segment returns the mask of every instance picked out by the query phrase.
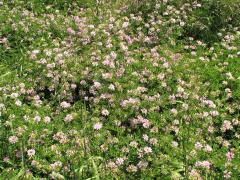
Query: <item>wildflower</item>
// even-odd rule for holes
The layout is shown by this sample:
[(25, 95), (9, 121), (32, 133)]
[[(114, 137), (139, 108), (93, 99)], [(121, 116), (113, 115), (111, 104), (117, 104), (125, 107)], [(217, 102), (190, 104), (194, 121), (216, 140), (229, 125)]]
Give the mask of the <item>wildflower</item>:
[(35, 166), (39, 163), (35, 160), (32, 160), (31, 165), (33, 166)]
[(203, 167), (209, 169), (211, 164), (207, 161), (197, 161), (195, 164), (195, 166), (199, 167)]
[(228, 72), (227, 74), (226, 72), (227, 79), (231, 80), (235, 79), (234, 78), (231, 73), (232, 72)]
[(151, 138), (149, 141), (150, 144), (152, 145), (156, 145), (158, 141), (156, 138)]
[(103, 79), (111, 79), (112, 77), (112, 73), (103, 73), (102, 75)]
[(147, 154), (152, 153), (152, 148), (150, 147), (144, 147), (144, 151), (146, 155)]
[(178, 142), (174, 141), (172, 141), (172, 146), (174, 147), (178, 147)]
[(174, 108), (172, 110), (171, 108), (171, 112), (174, 116), (175, 115), (179, 112)]
[(54, 134), (53, 139), (60, 142), (61, 144), (65, 144), (67, 141), (68, 140), (66, 135), (62, 132), (56, 132), (58, 133)]
[(148, 166), (148, 162), (144, 161), (139, 161), (139, 163), (137, 165), (138, 168), (142, 170), (146, 168)]
[(93, 128), (96, 130), (100, 130), (102, 127), (102, 123), (98, 122), (95, 124), (94, 124)]
[(179, 93), (183, 93), (185, 91), (184, 88), (183, 89), (180, 85), (177, 89), (178, 94)]
[(122, 165), (124, 162), (124, 158), (117, 158), (116, 163), (118, 166)]
[(137, 167), (134, 165), (129, 165), (126, 170), (129, 172), (134, 172), (132, 173), (137, 172)]
[(209, 133), (213, 133), (214, 131), (214, 127), (210, 126), (209, 125), (208, 131)]
[(226, 170), (224, 172), (224, 178), (228, 179), (231, 178), (232, 173)]
[(233, 129), (233, 127), (230, 121), (226, 120), (223, 122), (223, 124), (221, 128), (221, 129), (224, 133), (225, 131)]
[(65, 118), (64, 119), (65, 122), (70, 122), (74, 119), (72, 114), (67, 114)]
[(18, 137), (16, 136), (10, 136), (9, 138), (9, 142), (12, 144), (14, 144), (18, 141)]
[(212, 147), (208, 145), (206, 145), (204, 149), (206, 152), (211, 152), (212, 151)]
[(44, 121), (46, 124), (50, 123), (51, 119), (49, 116), (45, 116), (47, 117), (44, 117)]
[(115, 91), (115, 86), (112, 84), (110, 84), (108, 88), (109, 89), (113, 91), (114, 89)]
[(143, 139), (146, 141), (148, 141), (149, 138), (147, 134), (143, 134)]
[(75, 32), (70, 26), (68, 29), (67, 27), (67, 32), (70, 34), (75, 34)]
[(97, 90), (98, 89), (101, 87), (101, 83), (97, 82), (94, 82), (94, 86)]
[(194, 169), (192, 169), (190, 173), (190, 176), (194, 178), (199, 179), (199, 180), (203, 178), (200, 178), (200, 175), (198, 171)]
[(67, 108), (71, 107), (70, 103), (65, 102), (67, 101), (62, 101), (64, 102), (61, 102), (60, 106), (63, 108)]
[(219, 112), (217, 111), (210, 111), (210, 114), (214, 117), (218, 116), (219, 114)]
[(230, 145), (230, 143), (226, 140), (225, 139), (222, 143), (223, 146), (225, 147), (229, 147)]
[(32, 53), (36, 54), (40, 53), (40, 50), (33, 50)]
[(20, 95), (17, 93), (13, 93), (9, 96), (11, 96), (11, 98), (16, 98)]
[(132, 141), (131, 143), (130, 141), (130, 146), (133, 147), (137, 148), (138, 144), (136, 141)]
[(31, 149), (27, 151), (27, 155), (30, 157), (34, 156), (35, 154), (35, 150), (33, 149)]
[(37, 123), (41, 121), (41, 117), (37, 115), (37, 116), (34, 117), (34, 121)]
[(182, 28), (185, 24), (185, 22), (180, 22), (180, 26), (182, 26)]
[(107, 167), (114, 171), (118, 170), (117, 169), (117, 166), (115, 162), (111, 161), (110, 160), (107, 164)]
[(197, 149), (201, 149), (203, 147), (201, 143), (200, 142), (196, 142), (195, 145), (196, 150)]
[(101, 112), (103, 116), (108, 116), (109, 115), (109, 111), (107, 109), (103, 109)]
[(178, 119), (175, 119), (173, 122), (174, 125), (179, 125), (179, 123), (180, 123)]
[(231, 151), (230, 151), (226, 153), (227, 160), (230, 161), (234, 158), (234, 153)]
[(5, 157), (4, 157), (3, 161), (5, 162), (9, 162), (10, 160), (11, 159), (7, 156)]
[(47, 64), (47, 68), (50, 69), (54, 68), (55, 67), (55, 63), (51, 63), (53, 64)]
[(113, 60), (115, 60), (117, 56), (117, 55), (113, 50), (110, 54)]
[(74, 89), (78, 88), (77, 87), (77, 85), (75, 84), (71, 84), (71, 88)]
[(127, 28), (129, 26), (129, 22), (124, 22), (122, 26), (123, 28)]
[(22, 106), (22, 102), (20, 100), (16, 100), (15, 103), (16, 106)]
[(53, 170), (57, 170), (57, 169), (62, 167), (62, 162), (58, 161), (54, 162), (56, 163), (50, 164), (50, 165), (52, 169)]
[(141, 122), (143, 123), (143, 127), (145, 128), (149, 128), (151, 124), (149, 120), (145, 119)]

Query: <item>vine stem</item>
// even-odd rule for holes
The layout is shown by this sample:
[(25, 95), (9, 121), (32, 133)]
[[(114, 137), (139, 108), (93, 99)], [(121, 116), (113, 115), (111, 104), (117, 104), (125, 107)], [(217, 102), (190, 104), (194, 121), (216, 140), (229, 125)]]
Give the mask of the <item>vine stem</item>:
[(24, 143), (22, 139), (21, 147), (21, 151), (22, 163), (22, 169), (25, 169), (25, 164), (24, 151)]
[[(189, 179), (188, 168), (187, 152), (186, 143), (188, 143), (189, 131), (189, 123), (188, 125), (183, 121), (185, 120), (181, 119), (181, 124), (183, 129), (182, 142), (183, 159), (184, 163), (184, 175), (185, 175), (184, 179), (187, 180)], [(185, 133), (187, 130), (187, 134)]]
[[(184, 179), (187, 180), (189, 179), (188, 168), (187, 154), (186, 143), (188, 143), (189, 133), (190, 127), (189, 129), (190, 124), (187, 125), (185, 122), (184, 118), (181, 118), (180, 122), (182, 129), (182, 152), (184, 167)], [(182, 104), (185, 102), (181, 101), (175, 101), (178, 103)], [(187, 137), (185, 133), (186, 132), (187, 129)]]

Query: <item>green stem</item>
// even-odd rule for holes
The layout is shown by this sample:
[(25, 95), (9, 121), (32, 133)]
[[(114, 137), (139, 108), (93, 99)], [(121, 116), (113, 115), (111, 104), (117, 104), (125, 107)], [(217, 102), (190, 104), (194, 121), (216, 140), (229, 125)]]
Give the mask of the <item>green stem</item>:
[(24, 144), (23, 139), (21, 145), (21, 149), (22, 163), (22, 169), (25, 169), (25, 164), (24, 151)]
[[(182, 121), (182, 123), (181, 123), (183, 128), (183, 138), (182, 136), (183, 142), (182, 141), (183, 150), (183, 154), (184, 168), (184, 172), (185, 176), (184, 179), (187, 180), (189, 179), (188, 172), (188, 165), (187, 156), (186, 143), (187, 141), (185, 132), (186, 128), (186, 125), (184, 121), (183, 120), (182, 118), (181, 122)], [(189, 127), (188, 130), (187, 136), (189, 136)]]

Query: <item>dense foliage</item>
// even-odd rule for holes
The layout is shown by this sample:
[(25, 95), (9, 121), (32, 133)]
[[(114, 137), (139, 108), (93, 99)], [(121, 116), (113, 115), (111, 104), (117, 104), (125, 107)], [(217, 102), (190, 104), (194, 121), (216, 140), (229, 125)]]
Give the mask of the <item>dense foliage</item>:
[(239, 103), (240, 97), (240, 4), (238, 0), (227, 1), (221, 0), (194, 0), (114, 1), (101, 1), (85, 0), (68, 2), (64, 0), (53, 1), (47, 0), (17, 0), (0, 2), (0, 156), (0, 179), (239, 179), (240, 173), (240, 107)]

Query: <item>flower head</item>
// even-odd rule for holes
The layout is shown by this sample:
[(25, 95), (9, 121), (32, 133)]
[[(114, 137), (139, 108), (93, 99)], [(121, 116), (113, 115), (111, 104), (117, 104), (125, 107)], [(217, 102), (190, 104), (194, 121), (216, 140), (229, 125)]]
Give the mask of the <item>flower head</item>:
[(34, 156), (35, 154), (35, 150), (34, 149), (30, 149), (27, 151), (27, 155), (30, 157)]
[(9, 142), (12, 144), (14, 144), (18, 141), (18, 137), (16, 136), (10, 136), (9, 138)]
[(100, 130), (102, 127), (102, 123), (98, 122), (95, 124), (94, 124), (93, 128), (96, 130)]

